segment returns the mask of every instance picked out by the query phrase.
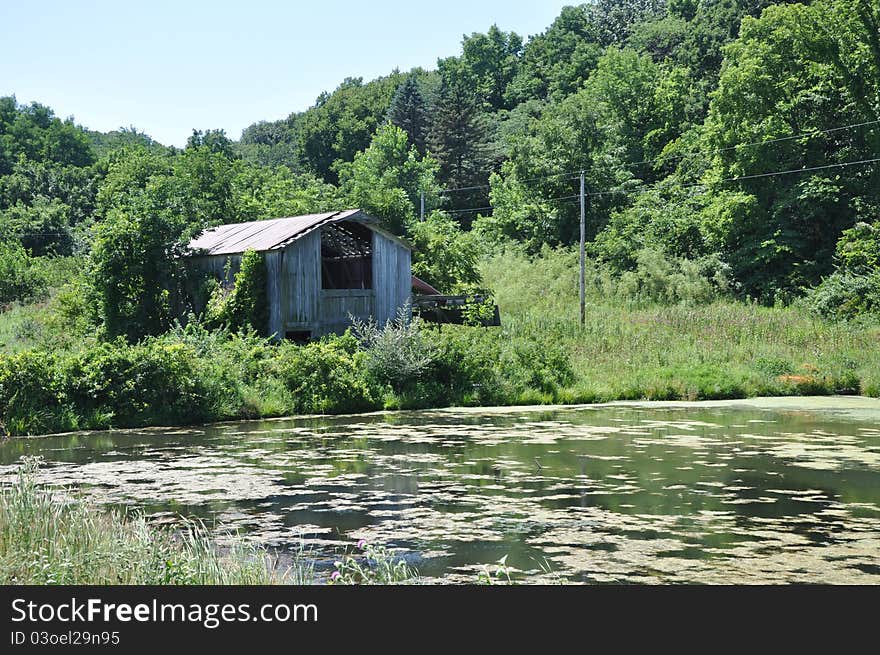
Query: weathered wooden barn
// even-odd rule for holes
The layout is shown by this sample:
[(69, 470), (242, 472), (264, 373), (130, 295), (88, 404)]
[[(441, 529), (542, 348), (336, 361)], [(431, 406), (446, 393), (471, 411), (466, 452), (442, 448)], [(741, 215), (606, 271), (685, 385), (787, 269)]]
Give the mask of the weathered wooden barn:
[(277, 339), (285, 338), (303, 341), (330, 333), (341, 333), (350, 323), (350, 315), (364, 320), (372, 318), (381, 324), (395, 317), (400, 307), (407, 306), (411, 293), (411, 247), (404, 241), (381, 229), (377, 220), (356, 209), (225, 225), (206, 230), (188, 244), (193, 266), (228, 282), (239, 269), (243, 253), (252, 250), (264, 253), (267, 272), (267, 296), (269, 307), (268, 334)]

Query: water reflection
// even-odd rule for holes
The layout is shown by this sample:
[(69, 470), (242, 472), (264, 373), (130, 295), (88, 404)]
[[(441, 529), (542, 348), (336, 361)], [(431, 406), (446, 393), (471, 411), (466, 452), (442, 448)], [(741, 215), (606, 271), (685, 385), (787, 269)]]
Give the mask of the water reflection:
[(40, 454), (48, 461), (40, 479), (47, 483), (76, 486), (105, 504), (139, 507), (161, 522), (180, 516), (197, 517), (282, 551), (305, 541), (322, 560), (361, 538), (404, 549), (425, 577), (471, 582), (480, 567), (508, 554), (508, 562), (534, 581), (557, 577), (586, 582), (880, 582), (880, 404), (859, 399), (859, 412), (740, 406), (621, 406), (552, 410), (433, 411), (354, 417), (256, 422), (187, 429), (152, 429), (13, 440), (0, 444), (0, 475), (8, 477), (21, 454)]

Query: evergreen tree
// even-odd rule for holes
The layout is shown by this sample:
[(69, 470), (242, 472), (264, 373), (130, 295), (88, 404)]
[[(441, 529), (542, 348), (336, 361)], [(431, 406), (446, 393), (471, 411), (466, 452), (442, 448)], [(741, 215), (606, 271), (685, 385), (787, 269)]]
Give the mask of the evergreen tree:
[(428, 130), (428, 119), (425, 101), (420, 89), (417, 77), (411, 73), (398, 88), (393, 98), (387, 115), (390, 122), (406, 132), (410, 144), (414, 145), (420, 154), (425, 154), (426, 138)]
[[(440, 179), (447, 187), (458, 188), (485, 185), (488, 179), (489, 169), (493, 162), (493, 158), (488, 134), (489, 130), (485, 116), (481, 111), (472, 80), (462, 73), (460, 64), (455, 60), (441, 61), (442, 78), (435, 105), (431, 131), (428, 138), (428, 149), (440, 164)], [(453, 207), (472, 207), (479, 203), (486, 204), (487, 196), (485, 192), (477, 190), (477, 193), (453, 193), (451, 199)]]

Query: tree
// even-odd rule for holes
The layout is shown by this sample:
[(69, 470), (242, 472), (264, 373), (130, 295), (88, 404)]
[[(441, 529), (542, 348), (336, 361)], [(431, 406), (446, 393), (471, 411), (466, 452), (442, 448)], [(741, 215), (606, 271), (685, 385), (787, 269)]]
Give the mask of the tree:
[(361, 78), (346, 78), (332, 94), (322, 94), (317, 100), (315, 105), (297, 118), (297, 129), (299, 134), (298, 145), (302, 159), (314, 173), (326, 181), (334, 184), (338, 182), (338, 175), (334, 165), (337, 161), (350, 162), (356, 153), (367, 148), (376, 129), (384, 121), (392, 98), (403, 77), (400, 73), (395, 72), (365, 84)]
[(449, 293), (472, 291), (483, 282), (478, 267), (478, 254), (476, 235), (461, 230), (456, 221), (438, 210), (428, 215), (425, 221), (412, 224), (409, 234), (414, 246), (412, 271), (414, 275), (427, 282), (442, 292)]
[(414, 145), (420, 154), (425, 154), (425, 141), (428, 130), (428, 118), (425, 100), (421, 92), (416, 74), (410, 74), (398, 88), (393, 98), (388, 111), (388, 120), (406, 133), (410, 144)]
[(145, 336), (160, 334), (169, 328), (175, 316), (180, 316), (185, 305), (185, 270), (182, 263), (185, 222), (173, 212), (164, 209), (146, 196), (128, 209), (113, 209), (105, 219), (97, 225), (95, 239), (91, 255), (91, 279), (97, 300), (104, 333), (108, 337), (123, 336), (130, 341), (137, 341)]
[(409, 144), (407, 135), (402, 129), (389, 123), (382, 126), (377, 130), (369, 147), (355, 156), (353, 161), (339, 166), (340, 188), (349, 205), (359, 207), (383, 220), (387, 228), (398, 235), (404, 234), (407, 225), (415, 219), (421, 192), (424, 191), (429, 206), (437, 203), (438, 187), (436, 180), (439, 164), (429, 155), (422, 157), (413, 145)]
[(18, 105), (14, 96), (0, 98), (0, 153), (0, 175), (11, 172), (9, 167), (21, 154), (28, 159), (65, 165), (83, 167), (94, 163), (95, 156), (88, 138), (83, 129), (75, 125), (71, 118), (63, 121), (56, 117), (51, 109), (35, 102), (28, 106)]
[(234, 206), (237, 220), (246, 221), (323, 212), (340, 208), (344, 205), (337, 188), (309, 173), (294, 174), (285, 166), (270, 167), (257, 165), (243, 160), (235, 162), (233, 169), (234, 174), (231, 181), (232, 202)]
[(187, 142), (186, 150), (205, 148), (214, 153), (220, 154), (230, 159), (234, 157), (233, 146), (232, 142), (226, 135), (223, 129), (201, 131), (194, 129)]
[(507, 88), (518, 72), (523, 46), (522, 38), (514, 32), (503, 32), (494, 24), (486, 34), (474, 33), (464, 39), (462, 43), (462, 54), (460, 60), (469, 77), (474, 83), (476, 94), (483, 108), (490, 111), (512, 108), (514, 103), (506, 95)]
[[(880, 150), (880, 130), (875, 125), (839, 131), (841, 125), (862, 123), (880, 118), (880, 58), (872, 54), (876, 36), (870, 14), (858, 13), (862, 0), (825, 0), (808, 5), (794, 4), (767, 7), (759, 19), (743, 18), (739, 39), (726, 48), (726, 60), (703, 133), (703, 149), (716, 152), (704, 181), (711, 183), (717, 180), (870, 159)], [(756, 198), (755, 205), (728, 234), (724, 253), (748, 293), (769, 301), (795, 293), (801, 288), (812, 285), (833, 269), (834, 245), (841, 234), (861, 217), (880, 214), (880, 166), (865, 165), (782, 176), (770, 175), (726, 184)], [(777, 140), (765, 145), (735, 147), (742, 143), (756, 143)], [(814, 133), (804, 138), (788, 139), (802, 133)]]
[(0, 304), (26, 300), (45, 290), (45, 281), (31, 258), (22, 246), (13, 241), (7, 242), (0, 241)]
[[(439, 161), (441, 181), (449, 187), (459, 188), (486, 185), (490, 168), (494, 162), (494, 155), (491, 149), (487, 121), (480, 108), (472, 79), (459, 61), (453, 58), (440, 61), (441, 83), (435, 104), (432, 128), (428, 140), (428, 151)], [(473, 202), (484, 201), (486, 194), (475, 188), (475, 192), (455, 194), (451, 200), (453, 207), (472, 206)]]
[(13, 240), (19, 243), (35, 257), (49, 254), (68, 255), (73, 252), (73, 239), (70, 229), (69, 207), (59, 200), (39, 196), (31, 205), (19, 204), (0, 212), (0, 240)]
[(295, 172), (301, 171), (303, 167), (299, 151), (299, 135), (297, 129), (297, 122), (298, 114), (293, 114), (286, 119), (271, 122), (263, 121), (253, 124), (244, 129), (239, 140), (234, 146), (236, 154), (249, 162), (263, 166), (277, 166), (282, 165)]

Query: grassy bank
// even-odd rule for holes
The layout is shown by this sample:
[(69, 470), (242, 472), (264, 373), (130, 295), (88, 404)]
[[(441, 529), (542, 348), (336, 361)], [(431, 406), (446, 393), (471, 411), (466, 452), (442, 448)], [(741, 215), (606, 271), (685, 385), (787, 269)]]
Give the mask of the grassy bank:
[(281, 565), (263, 549), (244, 545), (233, 539), (231, 545), (219, 547), (202, 526), (191, 524), (177, 531), (151, 525), (143, 516), (107, 511), (62, 491), (41, 488), (34, 482), (38, 461), (30, 458), (21, 465), (15, 484), (0, 488), (0, 584), (130, 584), (134, 585), (173, 584), (312, 584), (328, 582), (335, 584), (399, 584), (417, 582), (417, 572), (384, 547), (360, 543), (358, 552), (341, 557), (332, 572), (317, 574), (307, 552), (299, 551)]
[[(61, 323), (51, 304), (41, 311), (26, 306), (0, 316), (0, 333), (35, 321), (39, 328), (19, 330), (14, 347), (0, 353), (0, 434), (22, 435), (81, 429), (181, 424), (309, 413), (344, 413), (386, 409), (448, 406), (595, 402), (615, 400), (686, 400), (739, 398), (755, 396), (849, 394), (880, 396), (880, 323), (869, 317), (859, 321), (833, 322), (817, 317), (801, 306), (769, 307), (733, 300), (719, 292), (701, 272), (664, 268), (663, 262), (646, 261), (641, 269), (614, 279), (593, 266), (588, 272), (586, 324), (578, 322), (577, 265), (574, 251), (546, 251), (536, 259), (509, 251), (483, 261), (483, 275), (501, 307), (503, 327), (490, 329), (398, 323), (382, 330), (362, 325), (351, 334), (301, 346), (289, 343), (274, 345), (252, 335), (208, 331), (195, 323), (134, 345), (121, 341), (101, 342), (92, 335), (68, 333), (61, 347), (51, 345)], [(40, 339), (27, 342), (31, 332)]]
[(614, 279), (588, 263), (585, 324), (580, 326), (576, 251), (546, 251), (534, 260), (509, 252), (485, 261), (482, 273), (495, 289), (507, 332), (514, 338), (555, 343), (566, 351), (577, 381), (558, 392), (559, 402), (587, 402), (617, 400), (688, 400), (738, 398), (759, 396), (847, 394), (880, 395), (880, 324), (874, 316), (851, 322), (833, 322), (817, 317), (799, 305), (771, 307), (731, 299), (713, 290), (702, 276), (650, 266)]
[(16, 483), (0, 490), (0, 584), (270, 584), (281, 580), (282, 576), (273, 570), (264, 551), (235, 545), (221, 553), (201, 528), (194, 526), (177, 534), (150, 526), (143, 517), (102, 511), (81, 502), (38, 487), (34, 482), (35, 464), (30, 460), (21, 469)]

